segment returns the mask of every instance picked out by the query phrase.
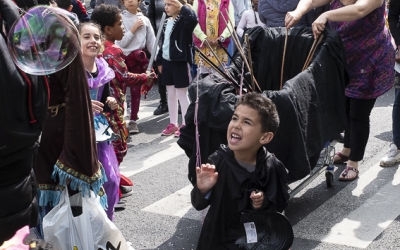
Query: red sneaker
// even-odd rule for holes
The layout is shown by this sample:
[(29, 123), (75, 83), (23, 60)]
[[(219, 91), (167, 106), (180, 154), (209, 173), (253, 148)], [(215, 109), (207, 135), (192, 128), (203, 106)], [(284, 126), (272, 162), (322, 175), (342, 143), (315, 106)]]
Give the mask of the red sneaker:
[(184, 127), (185, 125), (182, 124), (179, 128), (174, 134), (175, 139), (176, 138), (179, 138), (181, 133), (180, 134), (180, 129)]

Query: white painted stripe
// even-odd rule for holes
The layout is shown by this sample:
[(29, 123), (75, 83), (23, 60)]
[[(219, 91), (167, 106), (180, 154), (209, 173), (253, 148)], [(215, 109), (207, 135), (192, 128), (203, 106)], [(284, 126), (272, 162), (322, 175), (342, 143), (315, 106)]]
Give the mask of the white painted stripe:
[[(393, 185), (392, 183), (388, 183), (379, 190), (375, 195), (370, 198), (357, 209), (353, 211), (339, 223), (334, 226), (329, 234), (321, 241), (330, 243), (341, 244), (354, 247), (367, 248), (372, 241), (392, 222), (400, 213), (400, 199), (397, 198), (400, 191), (400, 185)], [(400, 169), (397, 169), (394, 182), (399, 183), (400, 179)]]
[[(184, 154), (184, 152), (178, 145), (172, 136), (168, 136), (172, 138), (166, 138), (163, 142), (156, 145), (134, 153), (128, 154), (122, 163), (120, 169), (122, 170), (121, 173), (126, 176), (129, 177), (148, 169), (179, 156)], [(132, 165), (126, 165), (126, 162), (132, 162)]]
[(160, 214), (179, 217), (181, 218), (189, 211), (192, 206), (191, 204), (190, 193), (193, 187), (192, 185), (189, 185), (179, 190), (172, 194), (142, 209), (142, 211)]
[[(295, 237), (318, 241), (360, 248), (367, 248), (371, 243), (393, 220), (399, 216), (400, 212), (400, 199), (397, 198), (400, 191), (400, 169), (397, 170), (392, 182), (385, 185), (378, 190), (372, 197), (368, 199), (359, 207), (355, 210), (351, 211), (348, 215), (343, 217), (341, 221), (335, 224), (330, 224), (326, 219), (331, 218), (336, 214), (340, 214), (340, 212), (348, 212), (348, 210), (343, 210), (340, 206), (342, 201), (349, 199), (349, 189), (354, 188), (351, 193), (357, 200), (364, 193), (364, 189), (374, 181), (378, 176), (379, 172), (383, 170), (377, 163), (363, 174), (359, 176), (356, 188), (351, 184), (344, 189), (329, 200), (294, 226)], [(325, 223), (317, 223), (323, 219)], [(310, 226), (315, 227), (310, 230)], [(384, 213), (378, 211), (385, 211)]]

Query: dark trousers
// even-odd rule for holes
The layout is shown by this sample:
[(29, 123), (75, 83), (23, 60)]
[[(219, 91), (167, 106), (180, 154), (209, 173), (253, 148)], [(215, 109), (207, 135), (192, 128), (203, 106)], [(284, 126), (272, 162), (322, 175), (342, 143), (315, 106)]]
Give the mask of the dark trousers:
[(392, 120), (393, 124), (392, 125), (393, 137), (393, 141), (399, 150), (400, 148), (400, 89), (395, 88), (395, 97), (392, 114)]
[(166, 85), (162, 84), (162, 74), (160, 73), (158, 73), (158, 77), (157, 81), (159, 94), (160, 96), (160, 104), (167, 104), (166, 87)]
[(344, 143), (344, 147), (350, 148), (351, 152), (350, 151), (349, 159), (353, 161), (361, 161), (363, 158), (367, 142), (369, 137), (370, 127), (370, 119), (369, 119), (371, 111), (374, 106), (376, 99), (359, 99), (346, 97), (346, 125)]

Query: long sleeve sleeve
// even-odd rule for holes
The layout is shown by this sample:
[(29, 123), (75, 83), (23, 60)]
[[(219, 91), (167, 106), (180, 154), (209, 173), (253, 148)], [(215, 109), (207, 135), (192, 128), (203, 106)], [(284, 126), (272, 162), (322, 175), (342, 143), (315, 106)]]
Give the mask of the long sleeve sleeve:
[(116, 79), (120, 82), (122, 82), (128, 86), (137, 85), (141, 84), (146, 83), (147, 79), (146, 74), (136, 74), (129, 72), (125, 63), (121, 55), (122, 53), (121, 49), (115, 48), (108, 48), (104, 51), (103, 56), (104, 58), (112, 69), (114, 70)]
[[(193, 32), (196, 37), (200, 40), (203, 41), (205, 40), (207, 36), (202, 30), (199, 24), (197, 24)], [(197, 16), (198, 14), (198, 0), (194, 0), (193, 3), (193, 9)]]
[[(234, 15), (234, 8), (232, 2), (229, 2), (229, 18), (232, 24), (236, 23), (235, 22)], [(229, 27), (226, 27), (224, 31), (221, 34), (222, 37), (227, 38), (231, 36), (231, 32), (228, 30), (232, 30), (235, 28), (233, 27), (229, 24), (228, 23)]]
[(121, 47), (127, 47), (131, 42), (134, 38), (135, 36), (136, 35), (132, 33), (129, 28), (124, 25), (124, 27), (126, 31), (123, 37), (119, 42), (118, 40), (118, 45)]
[(202, 195), (201, 194), (197, 187), (197, 185), (195, 185), (191, 192), (191, 202), (194, 208), (199, 211), (205, 209), (211, 202), (211, 198), (206, 198)]
[(245, 11), (242, 16), (239, 23), (238, 22), (237, 30), (237, 34), (241, 37), (242, 37), (244, 32), (244, 28), (245, 28), (247, 24), (247, 19), (248, 13), (249, 12)]

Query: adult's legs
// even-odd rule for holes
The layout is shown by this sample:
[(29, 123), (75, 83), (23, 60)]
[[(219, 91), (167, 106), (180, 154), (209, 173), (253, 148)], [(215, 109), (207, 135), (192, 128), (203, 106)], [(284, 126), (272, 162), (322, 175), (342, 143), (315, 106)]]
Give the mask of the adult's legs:
[(392, 124), (393, 138), (393, 142), (397, 147), (397, 149), (400, 149), (400, 89), (396, 88), (395, 91), (395, 97), (392, 114)]
[[(344, 147), (341, 152), (343, 155), (348, 156), (349, 160), (347, 163), (347, 166), (352, 167), (358, 170), (358, 162), (363, 159), (364, 154), (367, 143), (369, 137), (370, 127), (370, 121), (369, 119), (371, 111), (374, 106), (376, 99), (362, 99), (350, 98), (346, 97), (346, 126), (344, 142)], [(357, 175), (354, 171), (349, 171), (345, 177), (351, 179)]]

